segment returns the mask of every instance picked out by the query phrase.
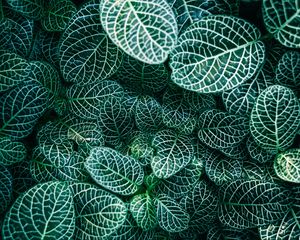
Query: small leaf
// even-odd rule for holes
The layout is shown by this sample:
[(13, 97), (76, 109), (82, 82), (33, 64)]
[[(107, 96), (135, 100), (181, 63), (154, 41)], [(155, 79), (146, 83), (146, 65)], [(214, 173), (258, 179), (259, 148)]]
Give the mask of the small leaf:
[(194, 151), (192, 143), (190, 138), (183, 135), (179, 135), (175, 132), (170, 130), (163, 130), (157, 133), (156, 133), (152, 141), (152, 147), (155, 149), (156, 153), (153, 157), (151, 161), (151, 165), (153, 172), (158, 178), (162, 178), (166, 179), (172, 176), (188, 165), (191, 160), (193, 159), (194, 155)]
[(190, 219), (189, 214), (174, 200), (166, 195), (162, 195), (157, 198), (156, 197), (157, 211), (157, 217), (159, 224), (160, 227), (164, 230), (171, 233), (175, 232), (179, 232), (187, 229)]
[(157, 223), (156, 214), (156, 209), (154, 203), (154, 199), (153, 199), (146, 193), (147, 194), (142, 194), (134, 196), (130, 203), (130, 210), (131, 212), (133, 217), (137, 223), (139, 227), (140, 227), (144, 230), (148, 230), (153, 228), (155, 227)]
[(8, 170), (7, 168), (0, 164), (0, 206), (0, 214), (4, 213), (9, 205), (12, 199), (13, 184), (12, 180), (13, 181), (11, 174)]
[(291, 89), (278, 85), (274, 85), (266, 89), (260, 94), (254, 107), (251, 112), (250, 127), (250, 131), (253, 138), (260, 147), (269, 152), (275, 154), (280, 151), (283, 151), (292, 145), (294, 139), (297, 133), (298, 128), (300, 124), (300, 103)]
[(45, 2), (42, 0), (6, 0), (7, 2), (14, 11), (18, 12), (26, 17), (31, 18), (35, 20), (37, 20), (41, 19), (44, 13), (45, 7)]
[(26, 158), (27, 154), (27, 152), (26, 148), (23, 143), (19, 142), (14, 142), (9, 138), (3, 137), (5, 138), (0, 138), (0, 166), (1, 164), (5, 166), (6, 166), (21, 162), (22, 161)]
[(283, 152), (276, 156), (274, 163), (274, 168), (277, 175), (279, 177), (283, 180), (290, 182), (299, 183), (300, 183), (300, 149), (290, 149), (284, 152)]
[(87, 170), (94, 180), (100, 185), (104, 187), (109, 190), (122, 195), (131, 195), (135, 193), (140, 187), (143, 181), (144, 175), (143, 169), (140, 164), (134, 159), (128, 156), (125, 156), (112, 149), (105, 147), (98, 147), (91, 150), (89, 157), (86, 159), (85, 166)]

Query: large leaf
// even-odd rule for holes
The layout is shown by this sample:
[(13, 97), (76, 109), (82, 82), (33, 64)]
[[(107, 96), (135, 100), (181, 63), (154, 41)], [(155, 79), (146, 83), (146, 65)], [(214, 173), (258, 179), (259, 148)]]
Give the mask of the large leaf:
[(237, 116), (218, 110), (214, 109), (212, 110), (208, 110), (201, 113), (198, 119), (198, 125), (199, 129), (198, 136), (201, 141), (202, 142), (215, 149), (220, 149), (234, 147), (232, 146), (237, 145), (247, 136), (248, 130), (246, 127), (247, 119), (242, 116)]
[(122, 53), (110, 40), (102, 28), (99, 16), (100, 12), (98, 1), (92, 0), (86, 4), (72, 17), (63, 33), (59, 50), (61, 55), (60, 66), (64, 79), (69, 82), (73, 82), (79, 84), (90, 84), (110, 76), (115, 73), (121, 63)]
[(228, 184), (224, 184), (220, 189), (220, 196), (221, 205), (219, 211), (219, 218), (222, 223), (230, 227), (242, 229), (265, 225), (276, 221), (287, 213), (291, 206), (291, 192), (278, 184), (265, 181), (255, 180), (237, 180)]
[(156, 200), (157, 208), (157, 217), (159, 224), (159, 226), (163, 229), (168, 232), (179, 232), (187, 229), (190, 219), (189, 214), (174, 200), (166, 195), (162, 195), (155, 199)]
[[(253, 76), (260, 66), (264, 59), (264, 46), (262, 42), (258, 40), (260, 37), (260, 32), (256, 27), (241, 19), (237, 18), (218, 15), (206, 17), (190, 26), (180, 37), (177, 46), (172, 52), (170, 66), (173, 70), (171, 78), (178, 85), (183, 88), (194, 91), (204, 93), (212, 93), (232, 89)], [(221, 34), (219, 29), (222, 29)]]
[(154, 228), (157, 224), (156, 213), (156, 209), (154, 203), (154, 199), (147, 193), (145, 194), (141, 194), (134, 196), (130, 203), (130, 210), (132, 214), (133, 217), (137, 223), (137, 225), (143, 229), (144, 230), (148, 230)]
[(300, 183), (300, 149), (290, 149), (276, 156), (276, 158), (274, 162), (274, 168), (277, 175), (279, 177), (284, 180), (289, 182)]
[(30, 67), (27, 61), (21, 57), (16, 54), (2, 51), (0, 51), (0, 92), (6, 91), (7, 90), (14, 86), (19, 84), (26, 80), (28, 76), (30, 71)]
[(76, 12), (76, 7), (74, 3), (70, 0), (50, 0), (50, 1), (47, 6), (46, 13), (42, 20), (42, 25), (45, 30), (50, 31), (62, 31), (66, 28), (68, 23), (70, 19)]
[(208, 227), (210, 227), (217, 217), (218, 203), (218, 199), (215, 193), (213, 188), (203, 181), (199, 181), (189, 193), (181, 199), (180, 203), (184, 208), (190, 214), (190, 218), (189, 227), (197, 230), (206, 231)]
[(289, 147), (293, 142), (300, 124), (300, 104), (293, 91), (288, 88), (278, 85), (274, 85), (266, 89), (260, 94), (254, 107), (251, 112), (250, 127), (250, 131), (255, 142), (261, 147), (271, 153), (275, 154), (280, 151), (283, 151)]
[(75, 226), (75, 215), (71, 191), (70, 190), (67, 184), (59, 182), (48, 182), (39, 184), (32, 188), (22, 195), (16, 200), (7, 214), (4, 221), (2, 234), (5, 240), (24, 239), (40, 240), (41, 239), (57, 239), (66, 240), (71, 238), (74, 232)]
[(6, 1), (14, 11), (18, 12), (26, 17), (31, 18), (35, 20), (38, 20), (42, 18), (44, 13), (45, 3), (43, 0), (6, 0)]
[(190, 138), (183, 135), (179, 135), (175, 132), (171, 130), (163, 130), (157, 133), (156, 133), (154, 137), (152, 142), (152, 146), (155, 150), (156, 154), (153, 157), (151, 161), (151, 165), (153, 172), (158, 178), (162, 178), (166, 179), (172, 176), (188, 165), (191, 160), (193, 159), (194, 155), (194, 149)]
[(300, 5), (298, 0), (291, 0), (287, 1), (283, 0), (263, 0), (263, 16), (264, 22), (268, 31), (275, 36), (276, 39), (282, 44), (288, 47), (300, 47), (300, 29), (299, 25), (300, 21)]
[(98, 147), (91, 150), (89, 157), (86, 159), (85, 166), (87, 170), (94, 180), (100, 185), (107, 189), (119, 194), (124, 195), (130, 195), (135, 193), (140, 187), (143, 181), (144, 173), (142, 168), (140, 164), (134, 159), (128, 156), (125, 156), (114, 150), (106, 147)]
[(12, 200), (12, 195), (13, 185), (11, 173), (9, 172), (7, 168), (0, 164), (0, 214), (4, 213), (9, 205), (11, 200)]
[(124, 203), (117, 197), (93, 185), (86, 183), (74, 183), (70, 185), (73, 196), (75, 208), (76, 218), (76, 224), (75, 235), (74, 239), (79, 240), (94, 240), (111, 239), (109, 236), (121, 227), (125, 222), (127, 213), (127, 209)]
[(268, 152), (263, 149), (259, 146), (257, 144), (253, 139), (252, 137), (249, 137), (246, 144), (248, 152), (249, 153), (251, 158), (256, 161), (260, 163), (265, 163), (270, 161), (274, 158), (274, 154)]
[(23, 143), (19, 142), (13, 142), (10, 138), (4, 137), (5, 138), (0, 138), (0, 166), (1, 164), (6, 166), (23, 161), (26, 158), (27, 152), (26, 148)]
[(10, 136), (15, 139), (23, 138), (29, 135), (33, 129), (39, 117), (41, 117), (45, 110), (48, 102), (48, 95), (47, 90), (39, 85), (35, 84), (29, 84), (25, 85), (21, 85), (13, 89), (0, 97), (0, 134)]
[(97, 119), (99, 115), (100, 109), (105, 101), (112, 97), (122, 99), (124, 94), (123, 88), (117, 83), (113, 81), (109, 80), (105, 80), (96, 84), (92, 84), (84, 86), (80, 86), (74, 85), (68, 89), (67, 93), (68, 101), (68, 106), (73, 114), (83, 119)]
[(151, 64), (159, 64), (165, 62), (169, 53), (175, 46), (177, 39), (177, 24), (171, 8), (165, 0), (146, 0), (142, 1), (130, 0), (121, 0), (116, 3), (114, 0), (103, 0), (100, 9), (101, 14), (100, 15), (101, 21), (105, 30), (114, 43), (125, 51), (129, 55), (143, 62)]

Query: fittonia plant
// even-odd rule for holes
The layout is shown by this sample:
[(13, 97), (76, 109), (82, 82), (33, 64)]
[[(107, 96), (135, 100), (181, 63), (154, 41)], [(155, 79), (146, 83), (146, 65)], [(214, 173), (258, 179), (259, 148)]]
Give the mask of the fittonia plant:
[(0, 238), (6, 240), (44, 240), (49, 239), (70, 240), (194, 240), (199, 239), (218, 240), (222, 239), (263, 240), (300, 240), (300, 11), (300, 0), (88, 0), (79, 2), (70, 0), (0, 0)]

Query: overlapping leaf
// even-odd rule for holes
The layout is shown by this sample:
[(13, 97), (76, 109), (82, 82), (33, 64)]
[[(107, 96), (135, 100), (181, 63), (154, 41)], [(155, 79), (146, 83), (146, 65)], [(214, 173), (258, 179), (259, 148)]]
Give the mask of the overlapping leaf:
[(86, 159), (85, 166), (87, 170), (94, 180), (100, 185), (116, 193), (123, 195), (130, 195), (135, 193), (140, 187), (143, 181), (144, 173), (142, 168), (140, 164), (134, 159), (128, 156), (125, 156), (114, 150), (106, 147), (99, 147), (91, 150), (89, 157)]
[(12, 138), (17, 139), (24, 138), (30, 134), (37, 121), (39, 117), (41, 117), (45, 110), (48, 102), (48, 95), (47, 90), (39, 85), (35, 84), (29, 84), (25, 85), (21, 85), (15, 88), (1, 96), (0, 101), (0, 134), (12, 137)]
[(221, 205), (218, 213), (220, 221), (227, 226), (240, 229), (251, 228), (257, 226), (262, 226), (276, 221), (288, 212), (292, 204), (290, 191), (286, 189), (278, 184), (270, 182), (257, 180), (237, 180), (228, 184), (225, 184), (219, 189)]
[(276, 39), (283, 45), (289, 47), (300, 48), (300, 29), (299, 25), (300, 21), (300, 5), (298, 0), (292, 0), (288, 1), (282, 0), (263, 0), (263, 16), (264, 22), (268, 31), (275, 36)]
[(75, 215), (71, 191), (69, 189), (67, 184), (59, 182), (47, 182), (45, 183), (39, 184), (32, 188), (22, 195), (16, 200), (6, 216), (4, 221), (2, 234), (3, 234), (4, 239), (30, 239), (34, 240), (43, 239), (55, 239), (66, 240), (71, 238), (74, 232), (75, 226)]
[(74, 85), (68, 89), (67, 94), (68, 102), (68, 106), (73, 114), (83, 119), (91, 119), (93, 120), (98, 118), (100, 113), (100, 109), (105, 101), (109, 99), (110, 97), (118, 99), (122, 99), (124, 94), (123, 88), (117, 83), (113, 81), (109, 80), (105, 80), (100, 82), (96, 84), (92, 84), (84, 86), (80, 86)]
[(93, 240), (100, 239), (111, 239), (109, 236), (120, 228), (124, 223), (126, 219), (127, 213), (127, 209), (124, 203), (117, 197), (91, 184), (85, 183), (74, 183), (70, 185), (73, 196), (76, 215), (76, 226), (74, 239), (78, 240), (87, 239)]
[(74, 3), (70, 0), (50, 0), (47, 6), (46, 10), (46, 14), (43, 18), (42, 21), (42, 25), (45, 30), (50, 31), (62, 31), (66, 28), (68, 23), (70, 19), (76, 12), (76, 7)]
[(284, 180), (289, 182), (300, 183), (300, 149), (290, 149), (284, 152), (283, 152), (276, 156), (274, 163), (274, 168), (277, 175), (279, 177)]
[(18, 55), (16, 54), (3, 51), (0, 51), (0, 92), (3, 92), (19, 84), (24, 82), (27, 78), (29, 74), (30, 70), (30, 67), (27, 61)]
[(174, 200), (166, 195), (162, 195), (155, 199), (156, 200), (157, 208), (157, 217), (159, 225), (161, 228), (168, 232), (179, 232), (187, 229), (189, 224), (190, 218), (189, 214)]
[(238, 145), (246, 136), (248, 132), (247, 125), (247, 119), (241, 116), (237, 116), (218, 110), (214, 109), (205, 111), (199, 115), (198, 126), (199, 130), (198, 132), (198, 136), (201, 141), (202, 142), (215, 149), (220, 149), (233, 147), (234, 145)]
[(288, 88), (278, 85), (274, 85), (264, 90), (259, 96), (255, 105), (251, 112), (250, 129), (253, 138), (258, 145), (269, 152), (275, 154), (280, 151), (283, 151), (291, 146), (296, 135), (300, 122), (300, 104), (293, 91)]
[(0, 164), (0, 214), (4, 213), (9, 205), (11, 200), (12, 200), (12, 194), (13, 186), (11, 173), (9, 172), (7, 168)]
[(121, 0), (116, 3), (114, 0), (103, 0), (100, 7), (100, 16), (103, 27), (114, 43), (129, 55), (143, 62), (151, 64), (159, 64), (165, 62), (169, 53), (175, 45), (177, 40), (177, 32), (178, 32), (176, 20), (171, 8), (165, 0), (146, 0), (142, 1), (130, 0)]
[(183, 135), (179, 135), (175, 132), (170, 130), (163, 130), (157, 133), (156, 133), (154, 137), (152, 143), (152, 147), (156, 150), (156, 155), (152, 158), (151, 162), (151, 166), (154, 174), (159, 178), (167, 179), (175, 174), (188, 165), (190, 161), (194, 158), (194, 149), (190, 138)]
[(60, 46), (60, 66), (64, 79), (69, 82), (73, 82), (81, 85), (94, 83), (97, 81), (107, 78), (116, 72), (121, 63), (122, 57), (122, 53), (112, 42), (108, 37), (102, 28), (99, 16), (101, 12), (100, 9), (100, 5), (99, 1), (93, 0), (86, 4), (72, 17), (63, 33)]
[[(179, 38), (177, 46), (172, 52), (170, 66), (173, 70), (171, 78), (173, 82), (183, 88), (202, 93), (213, 93), (231, 89), (252, 77), (259, 68), (264, 59), (264, 44), (258, 40), (260, 37), (260, 32), (256, 27), (241, 19), (233, 17), (217, 15), (206, 17), (190, 26)], [(218, 29), (222, 29), (221, 34)]]
[(23, 143), (19, 142), (13, 142), (10, 138), (4, 137), (5, 138), (0, 138), (0, 166), (1, 164), (5, 166), (11, 165), (15, 163), (18, 163), (22, 161), (26, 158), (27, 152), (27, 150)]
[(147, 194), (141, 194), (134, 196), (130, 203), (130, 210), (133, 217), (137, 223), (137, 225), (143, 229), (144, 230), (148, 230), (153, 228), (157, 225), (156, 212), (156, 208), (154, 204), (154, 200), (150, 195), (146, 193)]

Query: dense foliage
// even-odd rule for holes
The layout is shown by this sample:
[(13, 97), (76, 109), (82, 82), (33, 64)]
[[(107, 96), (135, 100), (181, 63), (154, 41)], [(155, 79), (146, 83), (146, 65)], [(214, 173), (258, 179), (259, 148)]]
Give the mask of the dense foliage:
[(77, 2), (70, 0), (0, 0), (0, 238), (7, 240), (39, 240), (44, 239), (71, 240), (194, 240), (198, 239), (219, 240), (300, 240), (300, 4), (299, 0), (90, 0)]

